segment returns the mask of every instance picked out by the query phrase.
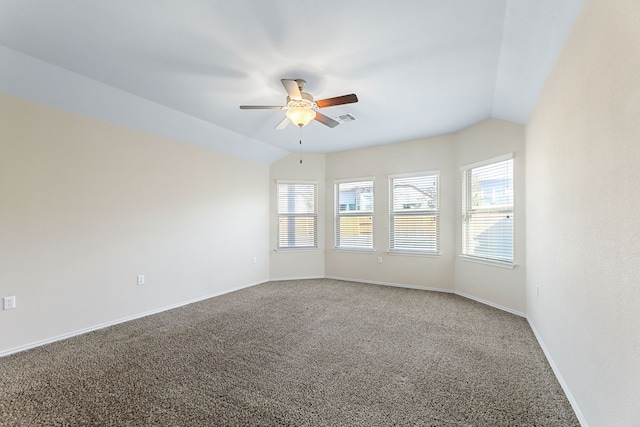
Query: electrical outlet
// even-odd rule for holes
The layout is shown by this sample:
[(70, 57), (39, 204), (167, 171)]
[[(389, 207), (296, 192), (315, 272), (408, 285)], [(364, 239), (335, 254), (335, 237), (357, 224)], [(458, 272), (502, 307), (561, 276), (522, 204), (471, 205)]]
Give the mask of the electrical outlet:
[(252, 264), (257, 264), (257, 257), (253, 257), (252, 262), (254, 263)]
[(137, 278), (137, 285), (144, 285), (145, 283), (145, 276), (143, 275), (138, 275)]
[(6, 296), (8, 297), (4, 297), (4, 310), (16, 309), (16, 297), (14, 296)]
[(382, 264), (383, 260), (382, 256), (378, 256), (377, 261), (379, 264)]

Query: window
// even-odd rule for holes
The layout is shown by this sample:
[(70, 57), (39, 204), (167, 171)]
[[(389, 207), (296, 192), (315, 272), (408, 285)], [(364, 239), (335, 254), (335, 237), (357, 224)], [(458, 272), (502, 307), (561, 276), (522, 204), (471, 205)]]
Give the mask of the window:
[(278, 249), (299, 248), (317, 248), (317, 195), (317, 185), (314, 183), (286, 182), (277, 182), (278, 192), (278, 228), (277, 245)]
[(514, 259), (513, 248), (513, 159), (509, 156), (465, 168), (462, 171), (462, 254), (468, 256), (482, 259), (512, 263)]
[(390, 177), (390, 251), (401, 251), (427, 253), (439, 253), (439, 175), (436, 171), (419, 175)]
[(354, 182), (337, 182), (335, 186), (335, 248), (360, 249), (373, 249), (373, 223), (374, 205), (373, 180), (365, 180)]

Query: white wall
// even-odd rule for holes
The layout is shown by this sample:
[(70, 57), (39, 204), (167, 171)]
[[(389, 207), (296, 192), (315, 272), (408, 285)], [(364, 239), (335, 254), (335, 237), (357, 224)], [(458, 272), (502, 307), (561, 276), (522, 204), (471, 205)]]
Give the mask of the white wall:
[(456, 253), (461, 254), (461, 226), (460, 215), (462, 204), (460, 192), (461, 180), (460, 168), (509, 153), (513, 153), (514, 169), (514, 261), (516, 265), (514, 269), (509, 269), (467, 261), (456, 257), (455, 264), (455, 288), (457, 292), (521, 314), (526, 313), (526, 288), (525, 199), (525, 141), (524, 126), (496, 119), (491, 119), (454, 134), (456, 154), (456, 246)]
[[(269, 166), (229, 155), (147, 134), (6, 95), (0, 95), (0, 296), (16, 295), (17, 309), (0, 311), (0, 354), (62, 335), (240, 287), (268, 280), (269, 216)], [(146, 274), (146, 285), (136, 286), (137, 274)]]
[[(496, 120), (481, 124), (462, 133), (335, 154), (293, 154), (269, 166), (137, 131), (10, 96), (1, 95), (0, 182), (0, 296), (16, 295), (18, 309), (0, 312), (3, 335), (0, 354), (58, 337), (266, 280), (327, 276), (454, 291), (459, 189), (457, 166), (461, 157), (455, 146), (477, 140), (488, 148), (514, 125)], [(441, 256), (435, 257), (392, 255), (388, 253), (388, 175), (433, 170), (441, 171)], [(376, 183), (375, 253), (333, 251), (333, 180), (374, 175)], [(277, 179), (309, 180), (319, 182), (319, 250), (276, 252), (276, 184)], [(518, 305), (506, 303), (491, 289), (479, 289), (473, 296), (518, 311)], [(146, 274), (146, 285), (135, 285), (136, 274)], [(501, 144), (495, 144), (496, 151), (504, 151)]]
[[(326, 227), (329, 231), (326, 235), (326, 276), (448, 290), (453, 290), (452, 267), (454, 258), (455, 186), (453, 138), (448, 135), (433, 138), (336, 153), (327, 155), (326, 183), (327, 187), (326, 210)], [(440, 170), (440, 199), (441, 213), (440, 218), (441, 256), (435, 257), (389, 254), (389, 202), (388, 175), (416, 172)], [(334, 199), (333, 190), (334, 180), (357, 178), (373, 176), (375, 193), (374, 208), (374, 238), (375, 252), (369, 252), (334, 250), (334, 238), (333, 234), (334, 222)], [(382, 265), (377, 262), (378, 256), (382, 257)]]
[[(527, 275), (528, 315), (576, 404), (583, 421), (590, 426), (640, 426), (640, 199), (640, 3), (636, 0), (597, 1), (587, 0), (526, 128), (527, 146)], [(536, 286), (541, 294), (536, 298)]]
[[(302, 278), (313, 278), (324, 277), (325, 267), (325, 242), (324, 238), (325, 224), (324, 220), (326, 191), (325, 182), (325, 154), (292, 154), (272, 164), (270, 175), (270, 222), (271, 227), (270, 242), (270, 280)], [(276, 251), (277, 243), (277, 187), (276, 180), (287, 180), (310, 181), (316, 182), (318, 186), (318, 231), (318, 249), (290, 250)]]
[[(271, 252), (271, 279), (281, 279), (303, 277), (332, 277), (456, 292), (523, 315), (526, 309), (525, 261), (524, 126), (500, 120), (490, 119), (455, 134), (323, 155), (304, 155), (303, 165), (299, 164), (299, 154), (293, 154), (271, 165), (271, 248), (276, 247), (276, 179), (320, 180), (319, 227), (319, 251)], [(460, 166), (514, 152), (516, 201), (515, 210), (515, 255), (517, 268), (509, 269), (467, 262), (458, 260), (461, 236), (460, 218)], [(389, 175), (428, 171), (440, 171), (440, 256), (427, 256), (389, 253)], [(334, 180), (357, 179), (371, 176), (374, 180), (375, 201), (374, 230), (374, 251), (351, 251), (334, 249)]]

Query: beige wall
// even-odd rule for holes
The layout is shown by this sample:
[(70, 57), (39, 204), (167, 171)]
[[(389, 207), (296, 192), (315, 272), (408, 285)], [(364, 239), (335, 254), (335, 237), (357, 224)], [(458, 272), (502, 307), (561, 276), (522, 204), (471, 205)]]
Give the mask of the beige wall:
[[(326, 276), (455, 291), (459, 189), (458, 164), (476, 140), (489, 150), (504, 151), (501, 134), (511, 138), (518, 126), (498, 121), (483, 122), (463, 133), (334, 154), (293, 154), (269, 166), (151, 135), (2, 94), (0, 178), (0, 252), (0, 296), (16, 295), (18, 309), (0, 312), (3, 330), (10, 331), (0, 348), (4, 352), (266, 280)], [(388, 254), (388, 175), (433, 170), (441, 171), (441, 256), (435, 257)], [(375, 253), (333, 251), (333, 180), (375, 176), (376, 194)], [(318, 181), (319, 249), (310, 251), (276, 251), (275, 183), (278, 179)], [(475, 297), (516, 311), (521, 308), (491, 289), (462, 289)], [(137, 273), (146, 275), (146, 284), (138, 287), (135, 282)]]
[[(271, 227), (270, 242), (270, 276), (272, 280), (300, 278), (311, 278), (324, 277), (325, 267), (325, 259), (324, 255), (325, 245), (324, 235), (325, 231), (324, 212), (326, 188), (325, 183), (325, 154), (292, 154), (272, 164), (270, 175), (270, 223)], [(277, 188), (276, 184), (277, 180), (292, 180), (317, 182), (318, 188), (318, 249), (292, 250), (286, 250), (276, 251), (277, 243)]]
[(527, 201), (528, 315), (572, 397), (585, 424), (592, 426), (640, 426), (640, 219), (640, 72), (640, 3), (636, 0), (597, 1), (586, 0), (580, 16), (577, 20), (526, 128), (527, 144)]
[[(514, 269), (508, 269), (472, 262), (456, 257), (455, 266), (455, 288), (457, 292), (521, 314), (526, 313), (525, 213), (525, 137), (524, 126), (501, 120), (491, 119), (454, 134), (456, 153), (456, 169), (503, 155), (509, 153), (513, 153), (514, 169), (514, 261), (516, 265)], [(461, 173), (456, 173), (456, 219), (461, 218), (458, 213), (462, 210), (460, 191), (461, 185)], [(456, 220), (456, 253), (461, 254), (461, 222)]]
[[(336, 153), (327, 155), (326, 184), (328, 189), (325, 210), (326, 227), (329, 231), (326, 235), (326, 276), (402, 285), (451, 290), (453, 286), (452, 280), (452, 268), (454, 256), (454, 212), (455, 176), (453, 172), (453, 152), (451, 135), (420, 140)], [(416, 172), (440, 170), (440, 199), (441, 253), (440, 257), (413, 256), (389, 254), (389, 204), (388, 175)], [(333, 234), (334, 222), (334, 201), (333, 188), (335, 180), (356, 178), (373, 177), (375, 194), (374, 207), (374, 252), (334, 250), (334, 238)], [(377, 258), (382, 256), (382, 264), (378, 263)]]
[[(268, 280), (269, 214), (269, 166), (147, 134), (5, 95), (0, 95), (0, 296), (16, 295), (18, 308), (8, 311), (0, 310), (0, 353), (45, 340), (240, 287)], [(137, 274), (146, 274), (146, 285), (136, 286)]]
[[(273, 164), (271, 168), (271, 247), (275, 248), (276, 230), (275, 183), (277, 179), (315, 180), (320, 182), (319, 225), (319, 251), (271, 252), (271, 279), (281, 279), (303, 277), (333, 277), (377, 283), (417, 287), (455, 292), (523, 315), (526, 310), (524, 214), (524, 126), (500, 120), (490, 119), (455, 134), (323, 155), (305, 155), (304, 163), (299, 165), (299, 154), (293, 154)], [(514, 270), (467, 262), (459, 260), (461, 234), (460, 223), (460, 167), (509, 153), (514, 153), (516, 204), (515, 254), (517, 266)], [(389, 200), (388, 179), (389, 175), (430, 171), (440, 171), (440, 256), (393, 254), (389, 252)], [(334, 184), (336, 180), (365, 178), (374, 178), (375, 203), (374, 226), (374, 251), (334, 250)]]

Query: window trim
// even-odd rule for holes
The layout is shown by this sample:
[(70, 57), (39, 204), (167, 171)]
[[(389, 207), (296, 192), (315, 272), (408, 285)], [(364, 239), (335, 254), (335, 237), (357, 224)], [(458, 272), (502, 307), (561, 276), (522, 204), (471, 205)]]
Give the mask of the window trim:
[[(334, 202), (333, 207), (334, 224), (333, 231), (334, 239), (333, 250), (337, 251), (356, 252), (375, 252), (375, 212), (376, 188), (375, 177), (371, 176), (362, 177), (339, 179), (333, 181)], [(371, 226), (372, 230), (371, 239), (371, 247), (347, 246), (338, 246), (339, 231), (338, 229), (339, 223), (338, 217), (350, 217), (365, 216), (363, 213), (368, 211), (354, 211), (348, 214), (339, 214), (339, 184), (361, 182), (365, 182), (370, 180), (373, 197), (373, 201), (372, 208), (369, 215), (366, 216), (371, 216)]]
[[(318, 232), (319, 228), (318, 223), (318, 203), (319, 199), (318, 194), (319, 188), (318, 181), (300, 180), (276, 180), (276, 233), (276, 246), (275, 251), (278, 252), (305, 251), (314, 251), (319, 249), (319, 245), (318, 243), (319, 237)], [(289, 184), (312, 185), (314, 186), (314, 210), (313, 214), (284, 214), (279, 211), (280, 191), (280, 184)], [(281, 217), (312, 217), (314, 220), (314, 246), (280, 246), (280, 227), (279, 222)]]
[[(440, 170), (430, 170), (417, 172), (388, 175), (389, 201), (389, 244), (388, 253), (396, 255), (436, 256), (440, 256), (440, 216), (441, 212), (440, 207)], [(437, 210), (424, 210), (414, 211), (410, 213), (393, 213), (394, 203), (393, 181), (397, 179), (417, 177), (430, 177), (436, 175), (437, 183)], [(436, 218), (436, 246), (437, 250), (433, 251), (427, 250), (423, 250), (412, 248), (408, 249), (404, 248), (400, 249), (391, 248), (393, 241), (392, 236), (393, 232), (392, 221), (394, 217), (398, 216), (403, 217), (414, 216), (416, 215), (434, 215)]]
[(476, 168), (489, 165), (490, 164), (496, 163), (508, 160), (513, 160), (515, 157), (513, 152), (511, 152), (506, 154), (480, 161), (460, 167), (459, 170), (461, 172), (467, 170)]
[(515, 268), (516, 264), (515, 259), (516, 255), (515, 250), (515, 232), (516, 228), (515, 207), (516, 196), (515, 191), (512, 197), (511, 209), (485, 209), (478, 211), (486, 213), (503, 211), (511, 214), (513, 220), (512, 231), (512, 259), (510, 260), (483, 257), (465, 253), (465, 224), (469, 209), (471, 193), (470, 188), (470, 181), (466, 177), (466, 173), (471, 170), (485, 166), (510, 160), (512, 161), (512, 186), (515, 187), (515, 170), (514, 153), (512, 152), (506, 154), (470, 164), (459, 168), (460, 172), (462, 197), (461, 216), (461, 233), (460, 238), (461, 245), (459, 259), (464, 261), (511, 269)]

